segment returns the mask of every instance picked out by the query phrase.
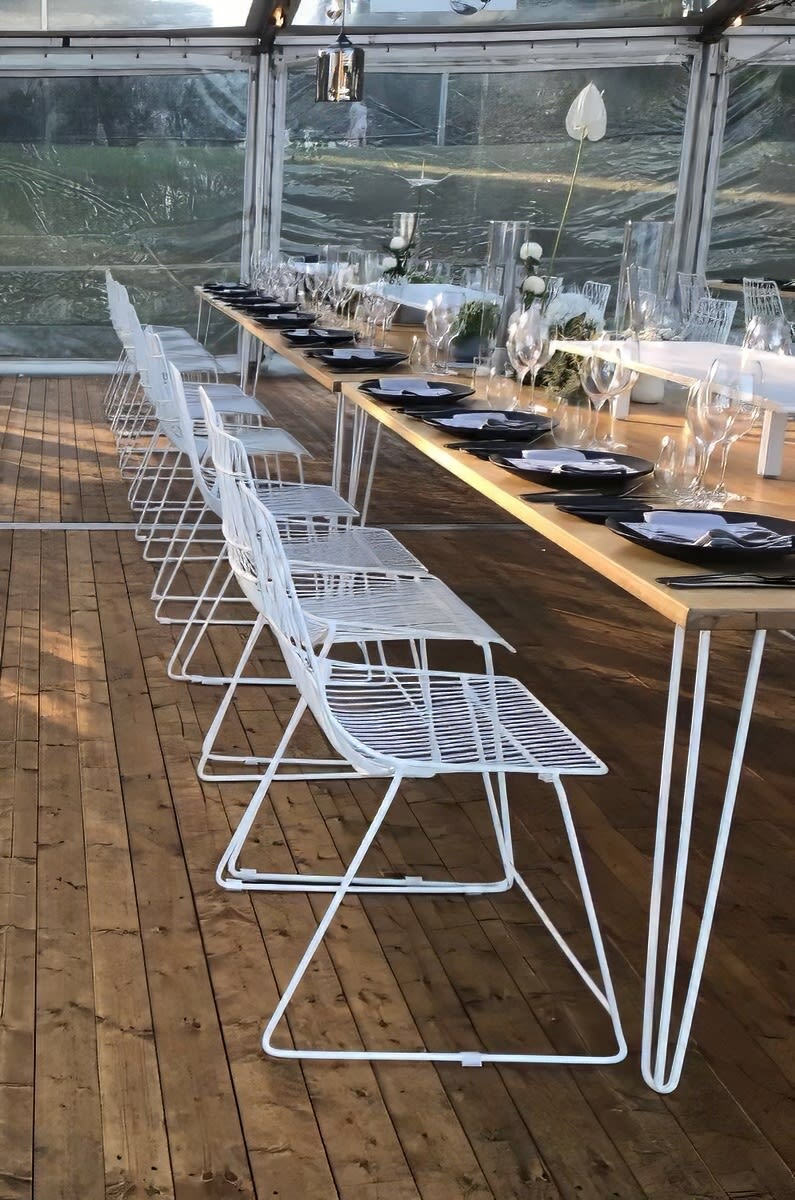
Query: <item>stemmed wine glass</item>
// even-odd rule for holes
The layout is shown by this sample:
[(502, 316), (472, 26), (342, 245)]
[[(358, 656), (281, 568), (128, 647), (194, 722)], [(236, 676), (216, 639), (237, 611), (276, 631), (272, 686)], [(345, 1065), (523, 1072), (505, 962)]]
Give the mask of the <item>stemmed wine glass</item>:
[[(717, 359), (713, 361), (705, 379), (694, 384), (689, 391), (686, 413), (686, 420), (700, 448), (700, 461), (695, 487), (695, 501), (699, 506), (708, 508), (721, 507), (731, 498), (725, 487), (725, 469), (731, 445), (748, 431), (758, 418), (761, 408), (762, 367), (759, 361), (743, 354), (738, 363)], [(704, 487), (704, 480), (714, 451), (719, 446), (723, 447), (719, 485), (711, 490)], [(736, 426), (736, 437), (730, 436)]]
[[(582, 386), (592, 403), (596, 413), (596, 420), (598, 426), (601, 412), (606, 402), (615, 400), (630, 387), (637, 375), (625, 365), (620, 344), (611, 348), (610, 358), (604, 357), (597, 345), (591, 354), (581, 360), (579, 373)], [(613, 436), (614, 415), (611, 411), (611, 427), (607, 436), (594, 442), (595, 448), (610, 450), (616, 450), (624, 448)]]
[(516, 321), (511, 320), (506, 348), (509, 360), (517, 376), (518, 386), (515, 406), (521, 406), (521, 390), (528, 372), (532, 374), (532, 384), (530, 408), (534, 408), (536, 380), (539, 369), (547, 363), (551, 356), (550, 328), (542, 313), (539, 305), (535, 303), (530, 308), (523, 311)]
[(461, 298), (459, 294), (448, 291), (441, 291), (429, 302), (426, 310), (425, 327), (429, 338), (435, 349), (436, 357), (433, 368), (437, 373), (444, 374), (452, 373), (446, 362), (442, 360), (443, 347), (448, 343), (456, 323), (461, 305)]

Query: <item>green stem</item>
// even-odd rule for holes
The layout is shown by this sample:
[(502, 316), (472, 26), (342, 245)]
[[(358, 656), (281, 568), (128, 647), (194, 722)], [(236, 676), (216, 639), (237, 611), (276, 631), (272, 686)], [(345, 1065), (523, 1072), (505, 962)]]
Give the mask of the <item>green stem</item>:
[(579, 142), (573, 171), (557, 234), (548, 267), (548, 277), (552, 276), (556, 258), (564, 227), (568, 214), (577, 177), (583, 147), (585, 139), (585, 132), (583, 131)]

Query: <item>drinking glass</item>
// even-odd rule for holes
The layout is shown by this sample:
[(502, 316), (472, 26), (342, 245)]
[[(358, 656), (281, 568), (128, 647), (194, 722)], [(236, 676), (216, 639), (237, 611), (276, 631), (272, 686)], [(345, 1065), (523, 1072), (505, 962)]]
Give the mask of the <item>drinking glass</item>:
[(737, 439), (748, 431), (758, 417), (761, 403), (762, 368), (760, 362), (744, 353), (738, 362), (718, 359), (714, 360), (705, 379), (693, 385), (689, 392), (686, 413), (686, 420), (700, 447), (700, 460), (696, 488), (696, 499), (705, 507), (722, 507), (728, 497), (725, 489), (723, 468), (718, 489), (709, 490), (704, 487), (704, 481), (715, 449), (725, 444), (730, 436), (733, 424), (737, 418)]
[(447, 363), (445, 349), (449, 344), (449, 339), (454, 330), (459, 311), (462, 303), (460, 294), (448, 291), (441, 291), (428, 303), (425, 320), (425, 326), (428, 336), (435, 348), (436, 358), (433, 369), (440, 374), (452, 373)]
[(521, 392), (527, 373), (531, 371), (532, 383), (530, 410), (534, 408), (536, 378), (539, 369), (548, 362), (551, 356), (550, 330), (538, 304), (534, 303), (530, 308), (512, 316), (509, 322), (509, 331), (506, 347), (509, 360), (517, 376), (518, 386), (516, 397), (516, 405), (521, 407)]
[(696, 441), (686, 426), (679, 437), (669, 436), (663, 437), (655, 465), (653, 479), (655, 492), (658, 499), (676, 506), (696, 507), (695, 498), (695, 491), (700, 458), (700, 452)]
[[(610, 357), (604, 357), (605, 346), (595, 345), (592, 353), (581, 361), (579, 374), (582, 387), (592, 402), (596, 415), (597, 428), (605, 402), (615, 400), (632, 385), (637, 376), (636, 372), (631, 371), (624, 362), (620, 344), (613, 344), (610, 350)], [(614, 437), (615, 413), (611, 411), (610, 428), (607, 435), (594, 443), (596, 448), (614, 450), (625, 448)]]
[(579, 395), (554, 395), (549, 398), (547, 409), (552, 422), (552, 436), (556, 445), (562, 448), (584, 449), (590, 447), (593, 440), (596, 422), (596, 413), (588, 397)]

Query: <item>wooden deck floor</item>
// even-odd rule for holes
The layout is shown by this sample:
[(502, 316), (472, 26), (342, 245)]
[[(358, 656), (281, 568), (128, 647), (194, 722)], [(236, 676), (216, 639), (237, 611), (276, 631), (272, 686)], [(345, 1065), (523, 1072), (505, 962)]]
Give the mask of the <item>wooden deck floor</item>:
[[(128, 527), (129, 513), (94, 380), (1, 380), (0, 522), (95, 523), (94, 529), (0, 528), (0, 602), (4, 623), (0, 685), (0, 1200), (137, 1200), (143, 1197), (344, 1200), (793, 1199), (791, 862), (795, 837), (793, 643), (775, 637), (766, 664), (716, 928), (683, 1085), (666, 1099), (642, 1085), (638, 1065), (640, 988), (658, 757), (670, 631), (665, 624), (387, 438), (371, 521), (449, 526), (399, 534), (519, 650), (498, 660), (537, 691), (610, 764), (611, 775), (578, 783), (571, 790), (633, 1053), (625, 1064), (605, 1070), (286, 1064), (264, 1058), (259, 1049), (261, 1029), (315, 924), (323, 900), (221, 893), (213, 881), (215, 863), (250, 791), (246, 785), (199, 786), (192, 766), (218, 692), (169, 682), (163, 666), (174, 636), (151, 615), (151, 573)], [(510, 896), (495, 900), (352, 900), (290, 1017), (293, 1036), (326, 1044), (607, 1047), (607, 1028), (526, 907)], [(482, 805), (473, 787), (433, 781), (407, 787), (373, 858), (374, 869), (487, 870), (490, 862)], [(377, 792), (367, 783), (276, 786), (258, 838), (270, 861), (332, 870), (356, 845)], [(547, 801), (520, 785), (513, 793), (519, 858), (565, 931), (581, 929), (561, 828)], [(306, 383), (264, 383), (274, 415), (316, 449), (321, 474), (332, 428), (331, 401)], [(290, 706), (285, 697), (249, 687), (227, 734), (231, 743), (269, 750)], [(716, 786), (729, 732), (738, 647), (728, 638), (722, 651), (705, 763), (707, 782)], [(697, 809), (694, 885), (703, 885), (716, 808), (708, 788)], [(240, 637), (229, 631), (212, 642), (219, 663), (232, 665)], [(470, 652), (456, 648), (441, 660), (477, 666)]]

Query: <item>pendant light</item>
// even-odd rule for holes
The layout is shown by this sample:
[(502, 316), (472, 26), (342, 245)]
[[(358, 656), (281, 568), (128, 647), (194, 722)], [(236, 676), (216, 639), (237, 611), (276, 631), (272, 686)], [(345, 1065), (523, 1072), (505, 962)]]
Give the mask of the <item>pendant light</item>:
[(362, 48), (354, 46), (345, 34), (344, 25), (345, 16), (344, 7), (345, 0), (342, 0), (340, 34), (334, 43), (319, 51), (316, 69), (316, 101), (321, 102), (355, 102), (363, 99), (364, 91), (364, 52)]

